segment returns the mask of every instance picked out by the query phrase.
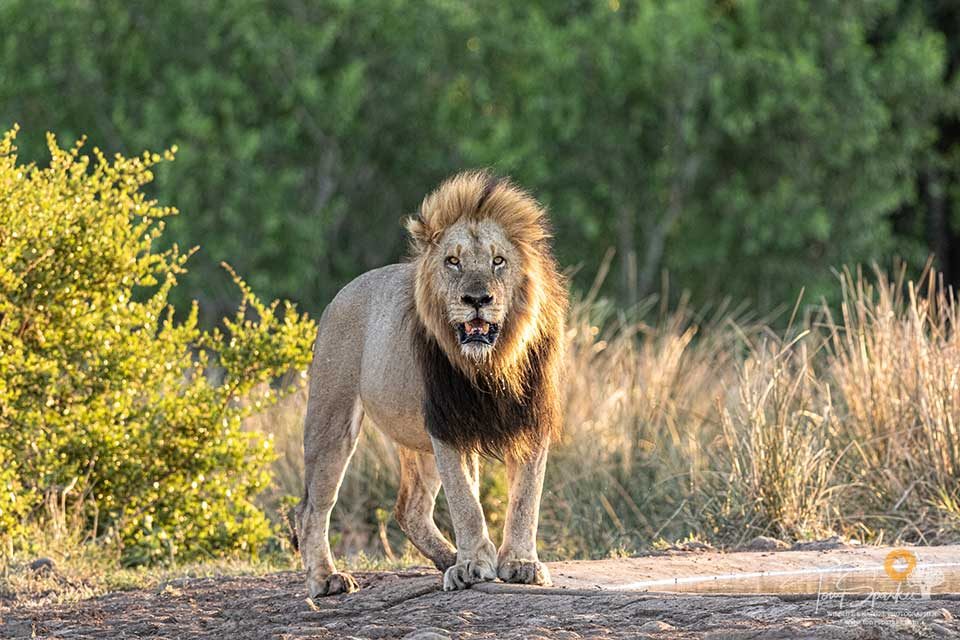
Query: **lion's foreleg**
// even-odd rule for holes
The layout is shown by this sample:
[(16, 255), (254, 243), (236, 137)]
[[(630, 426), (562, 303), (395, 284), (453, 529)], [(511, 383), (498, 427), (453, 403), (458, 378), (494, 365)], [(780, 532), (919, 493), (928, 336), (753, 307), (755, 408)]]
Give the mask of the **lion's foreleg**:
[(444, 590), (465, 589), (476, 583), (496, 579), (496, 549), (490, 539), (479, 498), (479, 459), (477, 455), (462, 452), (434, 438), (433, 445), (437, 464), (454, 527), (457, 551), (457, 562), (444, 573)]
[(509, 502), (504, 528), (504, 539), (498, 554), (498, 577), (505, 582), (545, 585), (551, 582), (548, 568), (539, 562), (536, 543), (541, 498), (548, 448), (545, 443), (541, 448), (531, 453), (524, 460), (512, 455), (506, 456)]

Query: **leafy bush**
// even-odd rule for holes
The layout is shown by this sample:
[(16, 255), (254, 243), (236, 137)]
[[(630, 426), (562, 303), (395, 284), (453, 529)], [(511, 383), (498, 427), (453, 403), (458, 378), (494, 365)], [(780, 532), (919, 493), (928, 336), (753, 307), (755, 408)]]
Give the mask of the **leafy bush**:
[(60, 149), (52, 135), (47, 138), (52, 159), (48, 168), (18, 165), (14, 129), (0, 140), (0, 498), (0, 535), (9, 544), (23, 544), (16, 527), (31, 522), (42, 524), (44, 497), (69, 491), (88, 524), (90, 537), (120, 544), (125, 562), (138, 563), (240, 550), (251, 553), (271, 534), (267, 519), (251, 500), (269, 482), (270, 439), (241, 430), (241, 419), (277, 397), (266, 383), (291, 370), (302, 370), (309, 361), (314, 324), (288, 303), (263, 305), (234, 273), (244, 301), (234, 317), (223, 322), (224, 330), (201, 331), (197, 323), (197, 305), (178, 323), (167, 300), (190, 255), (176, 247), (158, 250), (166, 219), (177, 212), (148, 199), (141, 189), (152, 180), (152, 167), (163, 159), (156, 154), (108, 160), (95, 148), (92, 157), (80, 154), (82, 141), (70, 150)]

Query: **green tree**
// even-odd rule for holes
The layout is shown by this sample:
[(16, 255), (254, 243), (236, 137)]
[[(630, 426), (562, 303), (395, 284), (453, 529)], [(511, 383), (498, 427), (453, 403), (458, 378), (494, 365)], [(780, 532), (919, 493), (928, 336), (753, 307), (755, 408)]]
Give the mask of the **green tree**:
[[(725, 295), (751, 299), (766, 307), (794, 299), (804, 284), (817, 296), (832, 290), (829, 266), (883, 258), (896, 247), (921, 261), (923, 252), (916, 244), (895, 246), (889, 215), (914, 198), (917, 158), (932, 142), (943, 86), (944, 40), (920, 21), (907, 21), (881, 49), (869, 41), (874, 24), (896, 11), (896, 3), (852, 3), (835, 0), (740, 1), (675, 0), (660, 2), (600, 2), (572, 15), (558, 15), (530, 6), (493, 13), (479, 27), (484, 58), (467, 73), (490, 69), (460, 106), (459, 119), (485, 119), (490, 123), (465, 144), (476, 162), (500, 165), (547, 197), (559, 221), (562, 252), (595, 267), (608, 246), (618, 248), (621, 298), (629, 303), (658, 289), (664, 268), (701, 302)], [(523, 24), (523, 34), (498, 30), (493, 22)]]
[[(453, 143), (434, 129), (432, 112), (444, 90), (444, 68), (453, 7), (434, 2), (419, 11), (409, 2), (255, 2), (250, 0), (204, 3), (181, 0), (165, 3), (117, 0), (89, 3), (58, 0), (45, 5), (17, 1), (0, 4), (0, 23), (16, 26), (5, 40), (0, 83), (0, 115), (31, 129), (50, 129), (71, 140), (84, 130), (109, 152), (177, 144), (179, 161), (166, 169), (155, 195), (193, 215), (172, 222), (169, 237), (188, 247), (201, 238), (204, 244), (177, 300), (198, 297), (215, 319), (235, 297), (217, 264), (228, 259), (262, 292), (301, 299), (315, 311), (357, 272), (395, 259), (406, 249), (399, 222), (417, 205), (424, 192), (461, 163), (448, 152)], [(42, 140), (30, 139), (23, 142), (25, 157), (38, 158)], [(412, 37), (423, 30), (430, 38)]]

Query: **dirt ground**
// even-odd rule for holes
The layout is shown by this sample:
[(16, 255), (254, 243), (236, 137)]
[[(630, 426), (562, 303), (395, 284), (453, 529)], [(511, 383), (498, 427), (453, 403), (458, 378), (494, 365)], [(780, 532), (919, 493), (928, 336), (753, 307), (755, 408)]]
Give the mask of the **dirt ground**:
[[(636, 559), (550, 564), (556, 586), (548, 589), (487, 583), (464, 592), (442, 592), (439, 572), (428, 570), (355, 574), (363, 587), (359, 593), (309, 602), (305, 597), (302, 573), (285, 572), (255, 577), (229, 577), (180, 580), (149, 590), (118, 592), (73, 604), (51, 605), (43, 597), (0, 599), (0, 638), (210, 638), (241, 639), (413, 638), (433, 640), (440, 638), (802, 638), (960, 638), (960, 593), (952, 593), (960, 552), (956, 547), (921, 557), (919, 565), (939, 566), (935, 587), (924, 595), (908, 586), (892, 593), (882, 584), (870, 582), (871, 571), (858, 571), (883, 558), (884, 551), (847, 550), (729, 554), (677, 553)], [(779, 589), (774, 582), (743, 581), (738, 587), (723, 585), (724, 590), (744, 592), (737, 595), (709, 593), (718, 581), (691, 577), (742, 571), (761, 572), (780, 568), (784, 573), (779, 596), (748, 591)], [(819, 577), (817, 588), (798, 587), (792, 572), (813, 566), (850, 568), (859, 581), (843, 583), (832, 572), (827, 584)], [(672, 589), (661, 584), (666, 580), (678, 580), (677, 593), (654, 593), (646, 584), (653, 579), (656, 591)]]

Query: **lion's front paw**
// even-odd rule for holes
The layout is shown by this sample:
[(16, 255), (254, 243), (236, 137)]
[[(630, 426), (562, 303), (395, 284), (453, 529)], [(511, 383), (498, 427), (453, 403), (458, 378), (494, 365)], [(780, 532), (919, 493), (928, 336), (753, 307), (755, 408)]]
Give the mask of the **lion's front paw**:
[(359, 585), (354, 577), (347, 573), (332, 573), (319, 582), (311, 580), (309, 586), (311, 598), (321, 597), (347, 593), (353, 593), (360, 589)]
[(498, 577), (503, 581), (509, 583), (516, 583), (548, 586), (552, 583), (549, 571), (545, 565), (538, 561), (514, 560), (502, 562), (498, 568)]
[(481, 559), (475, 559), (458, 563), (448, 568), (444, 574), (443, 586), (445, 591), (459, 590), (466, 589), (476, 583), (495, 580), (497, 576), (496, 571), (492, 563)]

